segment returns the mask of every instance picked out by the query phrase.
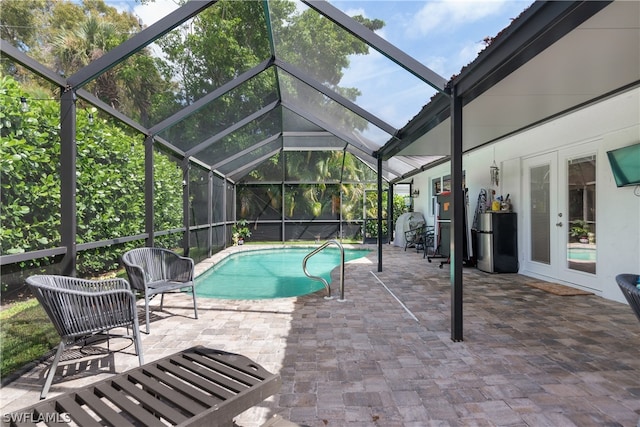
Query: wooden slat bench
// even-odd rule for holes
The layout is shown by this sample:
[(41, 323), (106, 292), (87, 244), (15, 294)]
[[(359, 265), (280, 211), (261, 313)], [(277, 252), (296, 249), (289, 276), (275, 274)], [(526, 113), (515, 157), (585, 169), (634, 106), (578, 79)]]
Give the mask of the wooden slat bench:
[(221, 426), (232, 425), (234, 417), (279, 391), (282, 381), (278, 374), (272, 374), (245, 356), (197, 346), (111, 377), (80, 389), (49, 399), (2, 417), (4, 424), (12, 426), (57, 425), (100, 426)]

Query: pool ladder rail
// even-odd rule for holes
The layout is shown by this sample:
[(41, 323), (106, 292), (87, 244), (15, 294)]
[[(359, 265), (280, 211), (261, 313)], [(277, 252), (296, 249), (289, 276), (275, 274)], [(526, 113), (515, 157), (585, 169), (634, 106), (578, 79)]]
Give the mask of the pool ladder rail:
[(309, 273), (307, 269), (307, 261), (314, 255), (320, 252), (330, 245), (336, 245), (340, 251), (340, 298), (338, 301), (345, 302), (344, 293), (344, 268), (345, 260), (344, 249), (341, 243), (336, 240), (329, 240), (305, 256), (302, 264), (303, 270), (306, 276), (313, 280), (319, 281), (323, 283), (327, 292), (325, 299), (332, 299), (331, 288), (328, 282), (323, 278), (318, 276), (314, 276)]

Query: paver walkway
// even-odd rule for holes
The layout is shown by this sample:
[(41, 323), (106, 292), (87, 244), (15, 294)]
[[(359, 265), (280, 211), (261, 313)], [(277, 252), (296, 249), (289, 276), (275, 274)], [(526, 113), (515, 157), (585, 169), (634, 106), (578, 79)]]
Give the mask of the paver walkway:
[[(438, 268), (439, 260), (429, 263), (413, 250), (384, 246), (383, 272), (377, 272), (376, 251), (363, 259), (348, 264), (345, 270), (346, 301), (326, 300), (317, 295), (263, 301), (229, 301), (199, 298), (199, 320), (194, 319), (189, 297), (181, 294), (165, 300), (165, 313), (155, 312), (150, 336), (142, 334), (145, 362), (199, 344), (244, 354), (283, 377), (281, 392), (235, 419), (239, 426), (258, 426), (274, 415), (308, 426), (531, 426), (637, 426), (640, 418), (640, 324), (628, 306), (592, 295), (556, 296), (525, 284), (531, 279), (517, 274), (490, 275), (468, 267), (464, 271), (464, 342), (451, 342), (450, 286), (448, 266)], [(73, 360), (67, 364), (68, 375), (54, 382), (49, 397), (138, 365), (128, 340), (113, 339), (110, 348), (123, 347), (122, 351)], [(47, 364), (41, 364), (1, 390), (0, 412), (5, 413), (35, 403), (46, 373)]]

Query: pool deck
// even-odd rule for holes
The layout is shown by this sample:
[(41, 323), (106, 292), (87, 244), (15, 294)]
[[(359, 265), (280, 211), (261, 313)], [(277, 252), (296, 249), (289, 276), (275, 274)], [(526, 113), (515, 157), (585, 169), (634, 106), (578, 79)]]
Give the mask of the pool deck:
[[(272, 372), (280, 373), (284, 383), (279, 393), (236, 418), (237, 426), (258, 426), (277, 414), (297, 424), (316, 427), (333, 426), (625, 426), (640, 426), (640, 323), (628, 306), (593, 295), (559, 296), (526, 285), (535, 280), (518, 274), (487, 274), (473, 268), (464, 268), (464, 342), (451, 341), (450, 284), (449, 266), (439, 269), (440, 258), (430, 263), (414, 250), (384, 245), (382, 273), (377, 271), (377, 252), (347, 264), (345, 271), (346, 301), (326, 300), (317, 294), (294, 298), (249, 301), (198, 299), (199, 320), (194, 319), (189, 295), (176, 295), (165, 298), (165, 310), (153, 312), (151, 334), (142, 336), (146, 363), (197, 344), (246, 355)], [(111, 349), (123, 348), (117, 352), (98, 352), (91, 358), (78, 358), (79, 352), (71, 352), (66, 363), (67, 376), (55, 379), (49, 397), (137, 366), (137, 358), (127, 340), (111, 339)], [(2, 414), (36, 403), (48, 365), (41, 363), (1, 389), (0, 410)], [(224, 255), (197, 265), (198, 273)]]

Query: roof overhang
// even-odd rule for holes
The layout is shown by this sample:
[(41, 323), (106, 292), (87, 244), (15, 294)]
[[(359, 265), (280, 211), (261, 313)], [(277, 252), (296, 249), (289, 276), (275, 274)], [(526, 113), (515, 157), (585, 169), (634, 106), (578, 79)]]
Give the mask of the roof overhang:
[[(454, 85), (463, 102), (463, 151), (469, 151), (559, 116), (640, 84), (640, 2), (617, 1), (613, 2), (582, 1), (576, 2), (550, 2), (535, 3), (528, 9), (448, 85)], [(398, 139), (388, 143), (378, 151), (384, 160), (397, 155), (440, 155), (449, 156), (451, 147), (450, 98), (438, 93), (413, 120), (398, 132)]]

